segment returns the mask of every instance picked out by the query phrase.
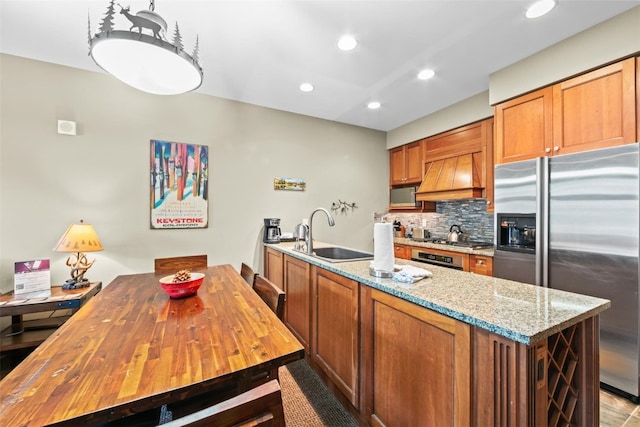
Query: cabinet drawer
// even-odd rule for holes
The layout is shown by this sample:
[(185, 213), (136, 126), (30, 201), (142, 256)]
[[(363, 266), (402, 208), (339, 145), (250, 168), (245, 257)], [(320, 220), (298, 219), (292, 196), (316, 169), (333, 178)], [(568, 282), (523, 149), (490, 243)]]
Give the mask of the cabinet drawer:
[(394, 257), (396, 258), (409, 260), (411, 257), (411, 249), (409, 246), (399, 245), (395, 244), (397, 245), (394, 245)]
[(470, 272), (482, 275), (489, 276), (493, 276), (493, 260), (491, 257), (478, 255), (470, 255), (469, 260)]

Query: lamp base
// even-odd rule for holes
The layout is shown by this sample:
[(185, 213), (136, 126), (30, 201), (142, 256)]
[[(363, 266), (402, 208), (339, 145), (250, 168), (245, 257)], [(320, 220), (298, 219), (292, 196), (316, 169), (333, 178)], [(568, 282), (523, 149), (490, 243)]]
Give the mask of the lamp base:
[(67, 279), (65, 283), (63, 284), (62, 289), (68, 290), (71, 289), (76, 289), (86, 287), (90, 285), (89, 279), (83, 278), (79, 280), (75, 278), (69, 278), (71, 279)]

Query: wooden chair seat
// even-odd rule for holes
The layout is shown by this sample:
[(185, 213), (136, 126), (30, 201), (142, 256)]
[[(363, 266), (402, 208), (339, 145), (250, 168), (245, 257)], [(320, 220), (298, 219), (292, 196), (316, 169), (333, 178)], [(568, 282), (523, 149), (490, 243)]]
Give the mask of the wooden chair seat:
[(162, 258), (158, 258), (154, 260), (155, 264), (155, 273), (174, 273), (180, 270), (187, 269), (191, 270), (205, 268), (208, 266), (207, 254), (204, 255), (199, 255), (185, 256)]
[(164, 424), (163, 427), (206, 426), (226, 427), (231, 426), (265, 426), (284, 427), (285, 423), (280, 384), (275, 380), (271, 380), (244, 393), (209, 407)]
[(253, 287), (255, 282), (255, 278), (257, 275), (251, 267), (244, 263), (242, 263), (241, 266), (240, 274), (248, 284), (252, 287)]

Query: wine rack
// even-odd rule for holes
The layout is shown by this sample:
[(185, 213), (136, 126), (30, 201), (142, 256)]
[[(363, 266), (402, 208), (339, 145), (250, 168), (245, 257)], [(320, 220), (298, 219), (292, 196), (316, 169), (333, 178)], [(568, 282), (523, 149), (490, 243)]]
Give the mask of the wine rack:
[(580, 324), (568, 328), (548, 338), (547, 381), (548, 405), (547, 410), (549, 427), (563, 426), (577, 426), (579, 422), (576, 407), (579, 400), (580, 383), (577, 368), (580, 362), (579, 357)]

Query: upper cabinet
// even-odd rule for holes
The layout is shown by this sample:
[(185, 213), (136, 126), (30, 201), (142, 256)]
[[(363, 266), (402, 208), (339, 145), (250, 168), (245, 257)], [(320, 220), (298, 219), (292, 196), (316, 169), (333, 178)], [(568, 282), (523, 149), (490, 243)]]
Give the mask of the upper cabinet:
[(413, 184), (420, 183), (422, 179), (422, 148), (420, 140), (389, 150), (390, 164), (390, 185), (393, 186)]
[(551, 152), (564, 154), (636, 142), (636, 116), (635, 57), (577, 77), (553, 86), (553, 112), (554, 144)]
[(500, 104), (495, 106), (495, 154), (496, 164), (505, 163), (545, 156), (564, 154), (637, 142), (636, 58), (630, 58)]
[(552, 145), (552, 88), (545, 88), (497, 105), (494, 114), (496, 130), (495, 141), (495, 160), (496, 164), (518, 161), (544, 156), (549, 152)]

